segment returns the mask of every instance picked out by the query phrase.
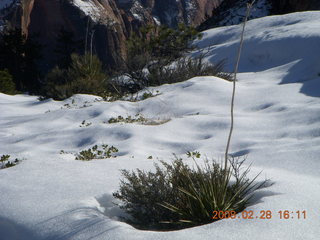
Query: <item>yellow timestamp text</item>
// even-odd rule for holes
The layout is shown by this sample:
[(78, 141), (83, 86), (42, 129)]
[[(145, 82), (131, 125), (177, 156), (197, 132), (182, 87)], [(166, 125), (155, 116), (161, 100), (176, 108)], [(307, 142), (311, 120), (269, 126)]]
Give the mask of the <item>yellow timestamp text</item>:
[(245, 210), (243, 211), (238, 213), (235, 211), (213, 211), (212, 214), (213, 214), (212, 218), (213, 220), (230, 219), (272, 219), (274, 218), (287, 220), (290, 219), (307, 219), (307, 214), (306, 210), (297, 210), (293, 211), (287, 210), (280, 210), (276, 212), (269, 210), (263, 210), (256, 212), (252, 210)]

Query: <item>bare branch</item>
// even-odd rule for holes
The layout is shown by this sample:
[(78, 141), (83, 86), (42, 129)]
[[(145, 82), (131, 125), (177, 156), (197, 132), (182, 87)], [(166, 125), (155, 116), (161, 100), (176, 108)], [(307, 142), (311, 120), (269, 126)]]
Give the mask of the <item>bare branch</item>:
[(230, 144), (233, 130), (234, 124), (234, 105), (236, 86), (236, 81), (239, 64), (242, 50), (244, 38), (245, 27), (248, 20), (248, 18), (250, 15), (251, 9), (253, 5), (255, 2), (255, 0), (250, 3), (247, 3), (247, 7), (246, 16), (243, 25), (241, 36), (240, 43), (237, 56), (236, 63), (234, 71), (233, 86), (232, 98), (231, 103), (231, 123), (230, 130), (227, 143), (225, 154), (225, 168), (227, 168), (228, 159), (229, 151)]

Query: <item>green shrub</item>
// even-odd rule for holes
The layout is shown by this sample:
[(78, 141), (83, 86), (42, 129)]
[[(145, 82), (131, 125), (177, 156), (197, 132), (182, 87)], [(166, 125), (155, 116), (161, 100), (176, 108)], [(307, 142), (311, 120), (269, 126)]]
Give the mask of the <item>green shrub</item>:
[(69, 69), (60, 69), (59, 67), (55, 67), (51, 72), (49, 72), (46, 78), (46, 82), (43, 93), (44, 97), (49, 97), (58, 100), (62, 100), (70, 97), (75, 94), (88, 94), (103, 95), (106, 91), (106, 83), (107, 77), (103, 70), (101, 62), (96, 55), (92, 55), (88, 54), (81, 56), (77, 54), (71, 54), (71, 63)]
[(147, 118), (140, 114), (136, 114), (134, 117), (130, 116), (127, 117), (119, 116), (115, 118), (113, 117), (109, 119), (106, 123), (112, 124), (117, 123), (139, 123), (145, 125), (159, 125), (164, 124), (170, 121), (170, 119), (157, 119)]
[(188, 158), (200, 158), (201, 157), (201, 153), (197, 151), (191, 151), (193, 152), (188, 151), (186, 154)]
[(17, 90), (23, 92), (27, 91), (30, 93), (39, 93), (39, 88), (41, 76), (40, 70), (39, 61), (42, 57), (42, 51), (43, 47), (36, 40), (36, 35), (29, 33), (28, 36), (23, 33), (22, 29), (9, 27), (11, 28), (0, 30), (0, 69), (8, 69), (11, 74)]
[(146, 76), (147, 80), (148, 86), (156, 86), (168, 83), (175, 83), (185, 81), (194, 77), (201, 76), (215, 76), (223, 78), (227, 80), (231, 80), (231, 75), (223, 72), (224, 61), (222, 61), (214, 65), (213, 64), (205, 63), (202, 56), (192, 58), (181, 58), (174, 63), (174, 66), (166, 66), (160, 67), (156, 65), (148, 67), (149, 73), (150, 74)]
[[(196, 46), (192, 45), (192, 41), (201, 37), (201, 33), (197, 32), (195, 28), (183, 25), (179, 25), (178, 29), (173, 29), (163, 26), (158, 27), (152, 26), (148, 26), (140, 29), (140, 35), (133, 34), (127, 42), (126, 57), (119, 56), (119, 68), (113, 74), (114, 77), (111, 86), (118, 98), (127, 94), (136, 92), (150, 86), (157, 86), (169, 83), (175, 83), (187, 80), (197, 76), (215, 76), (231, 80), (230, 74), (223, 72), (224, 61), (214, 64), (210, 64), (204, 61), (205, 54), (200, 54), (199, 56), (190, 58), (185, 56), (188, 52), (195, 50)], [(114, 99), (112, 96), (110, 99)]]
[(98, 57), (94, 55), (86, 54), (82, 56), (76, 54), (72, 54), (71, 57), (72, 60), (71, 65), (68, 71), (68, 76), (71, 81), (71, 85), (75, 92), (80, 93), (92, 93), (92, 94), (96, 93), (100, 94), (104, 92), (104, 82), (107, 78), (103, 70), (101, 62)]
[(162, 167), (155, 163), (155, 172), (147, 172), (139, 169), (131, 172), (122, 169), (122, 174), (123, 178), (120, 183), (120, 189), (112, 195), (121, 201), (120, 207), (133, 217), (131, 220), (125, 219), (137, 228), (158, 230), (165, 229), (179, 229), (209, 223), (213, 221), (213, 211), (231, 211), (240, 212), (245, 208), (249, 201), (254, 190), (262, 186), (254, 183), (255, 177), (252, 181), (247, 178), (249, 168), (240, 174), (240, 167), (224, 169), (214, 161), (205, 161), (203, 167), (197, 164), (195, 168), (190, 167), (180, 159), (176, 158), (171, 164), (161, 161)]
[(89, 161), (95, 159), (105, 159), (115, 157), (117, 156), (113, 155), (113, 154), (118, 152), (118, 149), (113, 146), (109, 147), (109, 146), (104, 144), (100, 147), (98, 147), (98, 145), (93, 146), (93, 147), (86, 150), (81, 151), (80, 153), (76, 154), (76, 160)]
[[(183, 25), (179, 25), (178, 29), (171, 29), (165, 26), (157, 27), (149, 26), (141, 29), (141, 35), (132, 35), (127, 43), (127, 57), (121, 61), (123, 61), (123, 68), (119, 70), (118, 75), (126, 75), (130, 80), (127, 88), (133, 87), (137, 91), (149, 86), (156, 86), (168, 83), (173, 83), (183, 81), (195, 76), (198, 76), (204, 74), (216, 75), (218, 69), (220, 73), (220, 65), (215, 66), (206, 64), (199, 66), (198, 65), (204, 62), (197, 60), (188, 60), (182, 55), (195, 49), (195, 46), (191, 44), (193, 40), (201, 37), (201, 34), (194, 28)], [(175, 61), (178, 69), (167, 67)]]
[(197, 76), (216, 76), (230, 81), (232, 78), (231, 74), (223, 71), (224, 67), (224, 61), (221, 61), (215, 64), (212, 64), (204, 61), (205, 54), (201, 54), (196, 57), (181, 57), (177, 59), (167, 58), (164, 57), (156, 59), (152, 58), (148, 52), (143, 55), (136, 55), (126, 60), (126, 69), (121, 73), (129, 78), (131, 85), (135, 86), (136, 90), (140, 90), (150, 86), (157, 86), (169, 83), (170, 84), (184, 81)]
[(85, 120), (83, 120), (79, 126), (80, 127), (90, 127), (88, 126), (92, 125), (92, 123)]
[(19, 160), (17, 158), (13, 161), (8, 160), (10, 159), (10, 155), (2, 155), (0, 158), (0, 169), (2, 169), (12, 167), (18, 164), (19, 162)]
[(109, 125), (110, 124), (117, 123), (134, 123), (138, 122), (142, 123), (147, 121), (147, 119), (142, 116), (143, 115), (137, 114), (135, 117), (129, 116), (125, 118), (121, 116), (116, 117), (118, 118), (113, 118), (113, 117), (108, 120)]
[(58, 100), (62, 100), (72, 96), (72, 90), (68, 85), (67, 72), (66, 70), (55, 67), (47, 74), (46, 78), (46, 82), (42, 94), (44, 98), (52, 98)]
[(169, 62), (180, 57), (185, 53), (190, 51), (195, 48), (191, 44), (192, 41), (198, 38), (201, 38), (201, 34), (195, 28), (191, 26), (187, 26), (183, 24), (179, 24), (178, 29), (171, 29), (164, 25), (160, 26), (161, 27), (149, 25), (140, 29), (140, 35), (133, 34), (127, 42), (128, 55), (129, 57), (138, 56), (149, 56), (153, 59), (168, 59)]
[(7, 69), (5, 69), (0, 71), (0, 92), (7, 94), (11, 94), (12, 95), (16, 93), (16, 88), (15, 83), (14, 83), (11, 75)]
[(141, 100), (146, 100), (147, 99), (156, 96), (151, 92), (144, 92), (141, 98)]

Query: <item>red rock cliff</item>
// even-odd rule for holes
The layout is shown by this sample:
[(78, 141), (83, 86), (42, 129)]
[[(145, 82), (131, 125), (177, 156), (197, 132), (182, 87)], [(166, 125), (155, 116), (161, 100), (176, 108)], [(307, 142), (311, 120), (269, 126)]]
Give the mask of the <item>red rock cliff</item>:
[(76, 37), (84, 39), (91, 38), (93, 31), (93, 49), (99, 56), (105, 64), (110, 65), (115, 64), (116, 55), (123, 54), (125, 46), (125, 41), (130, 35), (132, 31), (136, 31), (142, 26), (148, 24), (166, 24), (174, 28), (180, 21), (190, 25), (199, 25), (222, 0), (183, 0), (179, 1), (173, 0), (15, 0), (17, 4), (12, 7), (10, 14), (7, 14), (7, 19), (11, 26), (20, 27), (25, 34), (35, 33), (39, 34), (40, 43), (46, 46), (44, 57), (48, 65), (48, 68), (52, 67), (53, 61), (52, 56), (55, 43), (55, 39), (59, 30), (63, 27), (68, 31), (73, 32)]

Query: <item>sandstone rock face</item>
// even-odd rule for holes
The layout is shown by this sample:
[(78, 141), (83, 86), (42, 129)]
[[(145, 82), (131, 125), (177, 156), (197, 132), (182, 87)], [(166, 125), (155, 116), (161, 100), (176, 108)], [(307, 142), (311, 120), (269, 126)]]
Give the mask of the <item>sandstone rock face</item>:
[(66, 30), (71, 32), (79, 39), (83, 39), (86, 43), (86, 49), (92, 49), (108, 67), (116, 64), (117, 57), (124, 54), (125, 45), (125, 41), (133, 31), (137, 31), (142, 26), (148, 24), (165, 24), (171, 27), (175, 27), (178, 23), (182, 22), (191, 25), (198, 25), (208, 16), (212, 13), (212, 10), (218, 6), (222, 0), (183, 0), (179, 1), (173, 0), (4, 0), (10, 1), (10, 5), (6, 10), (0, 9), (0, 15), (5, 25), (13, 27), (20, 27), (25, 34), (37, 33), (41, 44), (45, 45), (44, 58), (47, 66), (43, 66), (48, 69), (54, 65), (53, 53), (55, 45), (55, 40), (59, 31), (62, 27)]

